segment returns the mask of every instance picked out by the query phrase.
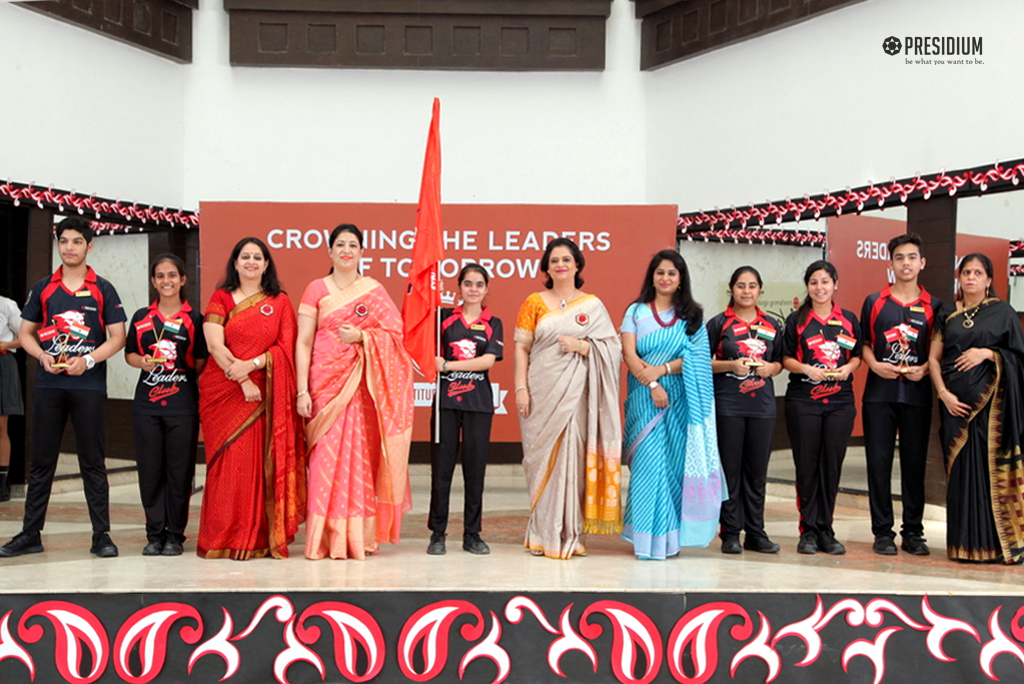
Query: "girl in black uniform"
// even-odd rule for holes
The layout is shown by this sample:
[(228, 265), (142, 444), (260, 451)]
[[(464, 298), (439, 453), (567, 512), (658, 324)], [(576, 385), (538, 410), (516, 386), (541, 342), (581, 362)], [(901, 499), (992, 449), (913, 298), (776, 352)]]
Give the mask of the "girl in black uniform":
[[(730, 301), (726, 310), (707, 323), (714, 377), (719, 451), (729, 490), (729, 500), (721, 504), (721, 549), (723, 553), (737, 554), (744, 548), (763, 553), (777, 553), (780, 546), (770, 540), (764, 530), (764, 507), (766, 480), (776, 413), (773, 377), (781, 371), (781, 324), (776, 319), (765, 314), (757, 305), (762, 285), (760, 273), (751, 266), (742, 266), (733, 273), (730, 280)], [(745, 530), (746, 535), (742, 547), (738, 536)]]
[(820, 260), (809, 265), (803, 277), (808, 293), (801, 307), (787, 318), (783, 343), (783, 365), (791, 374), (786, 396), (786, 422), (794, 457), (801, 534), (797, 549), (798, 553), (811, 555), (820, 551), (833, 555), (845, 554), (845, 547), (835, 538), (832, 523), (842, 464), (856, 414), (851, 374), (859, 367), (862, 341), (859, 323), (855, 315), (834, 303), (833, 296), (837, 288), (838, 274), (831, 262)]
[(444, 555), (451, 483), (461, 441), (463, 475), (465, 488), (463, 549), (474, 554), (489, 554), (489, 547), (480, 539), (483, 486), (494, 406), (488, 371), (503, 355), (503, 324), (482, 304), (488, 289), (489, 277), (485, 267), (471, 262), (463, 267), (458, 276), (462, 305), (456, 308), (440, 310), (442, 354), (436, 357), (436, 369), (441, 375), (439, 402), (434, 409), (440, 409), (440, 442), (433, 445), (432, 455), (430, 512), (428, 525), (432, 532), (427, 554)]
[(142, 370), (136, 389), (132, 410), (135, 448), (141, 498), (145, 510), (147, 543), (142, 553), (148, 556), (157, 555), (174, 556), (182, 553), (195, 465), (199, 430), (197, 376), (205, 364), (208, 355), (202, 329), (202, 316), (180, 296), (186, 281), (184, 262), (175, 255), (165, 254), (156, 258), (151, 267), (151, 281), (159, 296), (153, 304), (135, 312), (128, 330), (125, 357), (130, 365)]

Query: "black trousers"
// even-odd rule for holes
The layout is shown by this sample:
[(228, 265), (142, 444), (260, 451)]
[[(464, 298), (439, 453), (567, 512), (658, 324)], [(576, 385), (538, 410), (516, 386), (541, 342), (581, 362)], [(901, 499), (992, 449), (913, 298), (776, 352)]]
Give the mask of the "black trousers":
[(855, 404), (824, 404), (794, 401), (787, 401), (786, 406), (787, 431), (792, 445), (796, 475), (797, 503), (800, 514), (800, 533), (832, 531), (833, 514), (841, 473), (842, 465), (856, 414)]
[(465, 491), (464, 512), (464, 534), (478, 534), (481, 530), (482, 501), (487, 457), (493, 414), (489, 413), (442, 409), (440, 413), (440, 444), (432, 444), (431, 475), (431, 492), (428, 527), (434, 532), (445, 533), (448, 524), (450, 492), (455, 466), (460, 450)]
[(764, 506), (767, 470), (771, 453), (771, 447), (775, 418), (761, 418), (726, 416), (717, 417), (718, 445), (730, 499), (721, 505), (721, 538), (736, 537), (744, 530), (749, 537), (766, 537), (764, 530)]
[(146, 534), (149, 541), (172, 541), (183, 544), (188, 520), (190, 496), (195, 469), (199, 424), (199, 416), (150, 416), (134, 415), (133, 430), (140, 494), (146, 518)]
[(71, 390), (47, 388), (36, 388), (33, 394), (34, 409), (33, 424), (33, 459), (28, 481), (23, 530), (30, 533), (37, 533), (43, 529), (59, 455), (62, 436), (69, 416), (74, 430), (78, 452), (78, 460), (93, 532), (109, 532), (109, 489), (105, 464), (105, 434), (106, 392), (102, 390)]
[(922, 520), (925, 501), (925, 472), (932, 414), (932, 408), (895, 403), (870, 403), (862, 404), (870, 508), (874, 535), (895, 538), (891, 486), (891, 477), (896, 437), (898, 432), (901, 476), (901, 492), (903, 505), (902, 530), (903, 536), (924, 534)]

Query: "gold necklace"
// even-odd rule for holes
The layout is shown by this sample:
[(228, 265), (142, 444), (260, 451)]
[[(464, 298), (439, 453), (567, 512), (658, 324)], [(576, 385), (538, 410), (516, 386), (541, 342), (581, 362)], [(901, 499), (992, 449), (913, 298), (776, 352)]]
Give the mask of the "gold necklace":
[(974, 325), (974, 318), (980, 310), (982, 302), (968, 309), (963, 309), (962, 312), (965, 320), (962, 323), (962, 327), (966, 329), (971, 329)]

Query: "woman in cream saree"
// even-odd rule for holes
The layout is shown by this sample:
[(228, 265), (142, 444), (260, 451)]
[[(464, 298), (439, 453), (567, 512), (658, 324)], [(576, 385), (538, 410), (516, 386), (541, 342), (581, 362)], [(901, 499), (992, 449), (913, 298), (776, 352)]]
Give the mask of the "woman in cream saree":
[(583, 535), (588, 532), (611, 534), (621, 531), (620, 486), (621, 425), (619, 403), (619, 371), (621, 347), (615, 327), (599, 298), (578, 291), (583, 258), (575, 244), (564, 237), (550, 242), (540, 265), (549, 276), (549, 292), (531, 294), (521, 307), (516, 324), (516, 402), (520, 416), (525, 468), (530, 498), (530, 516), (523, 545), (533, 554), (562, 559), (586, 554)]

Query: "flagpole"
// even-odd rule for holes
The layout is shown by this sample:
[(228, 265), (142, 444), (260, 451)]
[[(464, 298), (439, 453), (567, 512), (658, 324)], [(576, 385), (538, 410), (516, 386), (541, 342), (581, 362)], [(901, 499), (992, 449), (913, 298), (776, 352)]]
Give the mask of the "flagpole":
[[(441, 373), (437, 371), (435, 379), (435, 428), (434, 433), (435, 437), (434, 444), (440, 444), (440, 401)], [(437, 356), (443, 356), (443, 350), (441, 346), (441, 321), (435, 306), (435, 333)], [(440, 288), (440, 280), (439, 263), (435, 263), (435, 278)]]

